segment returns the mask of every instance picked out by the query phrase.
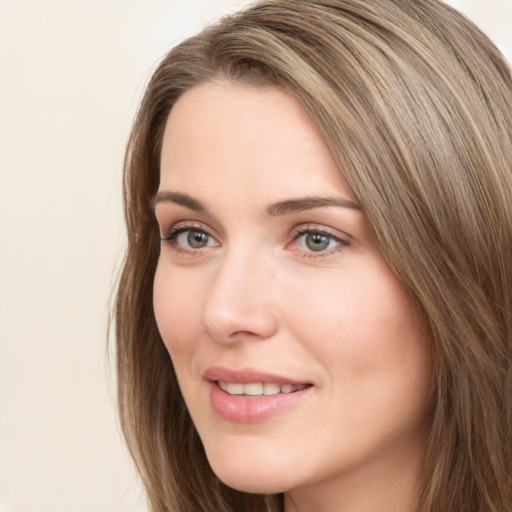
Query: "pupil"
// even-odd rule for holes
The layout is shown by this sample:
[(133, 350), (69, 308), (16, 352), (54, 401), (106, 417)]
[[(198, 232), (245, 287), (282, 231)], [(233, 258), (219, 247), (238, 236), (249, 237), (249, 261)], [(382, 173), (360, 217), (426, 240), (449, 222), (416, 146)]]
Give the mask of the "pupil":
[(317, 234), (308, 234), (306, 238), (306, 244), (310, 250), (318, 252), (327, 248), (329, 244), (329, 238), (324, 235), (316, 233)]
[(198, 231), (190, 231), (187, 237), (187, 241), (191, 248), (201, 248), (206, 246), (207, 245), (208, 237), (205, 233)]

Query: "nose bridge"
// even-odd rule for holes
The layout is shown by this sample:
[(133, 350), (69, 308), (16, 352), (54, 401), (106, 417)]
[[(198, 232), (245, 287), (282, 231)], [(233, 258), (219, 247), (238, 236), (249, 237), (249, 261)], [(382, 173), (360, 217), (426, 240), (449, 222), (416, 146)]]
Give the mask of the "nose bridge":
[(217, 341), (231, 342), (237, 339), (248, 337), (255, 339), (264, 339), (270, 337), (275, 331), (277, 327), (276, 312), (269, 293), (274, 274), (271, 259), (247, 247), (239, 247), (227, 252), (218, 267), (211, 283), (209, 292), (203, 310), (203, 326), (206, 332)]

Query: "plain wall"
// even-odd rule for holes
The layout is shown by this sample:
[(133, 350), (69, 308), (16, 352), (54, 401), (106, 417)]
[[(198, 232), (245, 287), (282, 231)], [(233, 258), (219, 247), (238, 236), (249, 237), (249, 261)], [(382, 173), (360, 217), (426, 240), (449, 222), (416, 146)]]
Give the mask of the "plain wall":
[[(114, 384), (106, 357), (106, 332), (109, 298), (124, 242), (120, 189), (123, 153), (131, 122), (144, 86), (154, 65), (169, 47), (221, 14), (248, 3), (243, 0), (0, 0), (0, 512), (142, 512), (146, 509), (140, 485), (122, 443), (115, 415)], [(512, 61), (512, 0), (452, 0), (452, 4), (467, 14), (491, 35)]]

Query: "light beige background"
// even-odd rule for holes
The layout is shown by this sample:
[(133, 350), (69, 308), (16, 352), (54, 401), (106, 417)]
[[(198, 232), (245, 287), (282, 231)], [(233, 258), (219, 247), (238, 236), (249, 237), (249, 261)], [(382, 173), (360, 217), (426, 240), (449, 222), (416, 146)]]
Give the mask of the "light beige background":
[[(121, 168), (124, 148), (133, 114), (153, 65), (170, 46), (220, 14), (249, 3), (245, 0), (0, 0), (0, 512), (142, 512), (146, 510), (139, 484), (122, 444), (114, 412), (114, 383), (106, 362), (105, 339), (109, 295), (124, 240), (120, 199)], [(452, 4), (465, 12), (486, 30), (512, 61), (512, 0), (451, 0)]]

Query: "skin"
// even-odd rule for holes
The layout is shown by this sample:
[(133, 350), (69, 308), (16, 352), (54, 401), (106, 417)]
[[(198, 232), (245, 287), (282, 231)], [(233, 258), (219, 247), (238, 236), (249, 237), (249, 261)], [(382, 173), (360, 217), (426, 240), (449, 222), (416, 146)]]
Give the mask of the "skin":
[[(285, 511), (348, 512), (410, 512), (414, 510), (414, 485), (428, 421), (428, 398), (431, 385), (431, 352), (402, 286), (385, 263), (373, 241), (362, 212), (351, 203), (269, 213), (269, 204), (305, 197), (335, 197), (358, 204), (320, 134), (296, 100), (283, 90), (219, 82), (203, 84), (185, 93), (175, 105), (166, 124), (161, 161), (161, 181), (155, 211), (163, 239), (174, 226), (185, 232), (163, 241), (154, 283), (154, 309), (159, 330), (172, 358), (185, 400), (214, 471), (226, 484), (240, 490), (261, 493), (285, 492)], [(255, 369), (312, 384), (297, 404), (258, 422), (242, 423), (221, 419), (212, 406), (205, 371), (212, 366)], [(199, 211), (196, 204), (164, 195), (170, 192), (184, 194), (205, 206)], [(192, 247), (189, 240), (200, 240), (203, 247)]]

